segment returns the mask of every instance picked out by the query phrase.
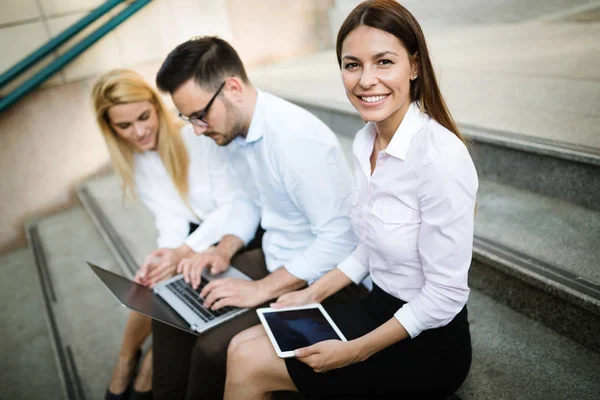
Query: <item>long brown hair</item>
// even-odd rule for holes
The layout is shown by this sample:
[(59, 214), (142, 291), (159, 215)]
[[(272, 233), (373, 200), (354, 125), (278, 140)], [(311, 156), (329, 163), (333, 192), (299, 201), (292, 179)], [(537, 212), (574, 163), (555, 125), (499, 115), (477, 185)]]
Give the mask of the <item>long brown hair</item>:
[(461, 141), (466, 142), (450, 113), (438, 85), (423, 32), (417, 20), (407, 9), (394, 0), (367, 0), (360, 4), (351, 12), (343, 23), (338, 33), (336, 45), (336, 52), (338, 63), (341, 69), (341, 51), (344, 40), (350, 32), (362, 25), (378, 29), (394, 35), (403, 45), (407, 51), (412, 62), (417, 64), (418, 75), (417, 79), (411, 81), (410, 95), (412, 101), (416, 101), (423, 110), (439, 123), (457, 136)]
[(134, 145), (130, 144), (115, 133), (108, 120), (107, 112), (110, 107), (121, 104), (148, 101), (155, 106), (159, 122), (157, 148), (158, 153), (181, 198), (187, 203), (188, 195), (188, 175), (189, 157), (178, 127), (169, 114), (164, 104), (154, 89), (152, 89), (140, 75), (130, 70), (118, 69), (109, 72), (100, 77), (92, 90), (92, 99), (96, 115), (97, 122), (105, 139), (114, 168), (120, 177), (124, 199), (128, 196), (135, 197), (134, 184), (134, 154), (137, 150)]

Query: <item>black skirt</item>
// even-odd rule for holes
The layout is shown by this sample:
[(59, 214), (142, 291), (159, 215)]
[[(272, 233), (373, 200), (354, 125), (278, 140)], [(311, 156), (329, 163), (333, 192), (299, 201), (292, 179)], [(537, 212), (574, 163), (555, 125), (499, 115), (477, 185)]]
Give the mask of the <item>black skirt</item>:
[[(363, 362), (324, 373), (316, 373), (307, 365), (293, 358), (285, 359), (288, 371), (298, 390), (308, 399), (332, 398), (339, 399), (442, 399), (458, 389), (467, 376), (471, 363), (471, 343), (466, 305), (462, 310), (448, 325), (435, 329), (426, 330), (416, 337), (403, 340), (377, 353)], [(405, 302), (390, 295), (375, 285), (365, 300), (351, 304), (324, 304), (326, 309), (348, 340), (360, 337), (375, 329), (390, 319)]]

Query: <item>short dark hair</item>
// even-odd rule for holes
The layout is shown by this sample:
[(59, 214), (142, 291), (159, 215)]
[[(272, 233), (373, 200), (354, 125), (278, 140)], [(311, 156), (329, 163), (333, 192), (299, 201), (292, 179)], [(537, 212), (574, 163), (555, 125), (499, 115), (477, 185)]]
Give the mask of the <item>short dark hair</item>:
[(166, 58), (158, 72), (156, 79), (157, 86), (161, 91), (173, 93), (192, 77), (199, 86), (216, 90), (227, 77), (236, 76), (242, 79), (245, 84), (249, 82), (244, 66), (236, 51), (229, 43), (215, 36), (205, 36), (189, 40), (177, 46)]

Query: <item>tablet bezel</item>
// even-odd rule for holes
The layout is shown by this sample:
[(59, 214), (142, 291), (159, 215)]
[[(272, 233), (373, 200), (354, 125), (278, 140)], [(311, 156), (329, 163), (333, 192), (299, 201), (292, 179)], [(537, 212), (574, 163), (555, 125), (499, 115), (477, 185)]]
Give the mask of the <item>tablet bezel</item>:
[(290, 311), (308, 309), (316, 309), (320, 310), (341, 341), (348, 341), (321, 304), (315, 303), (302, 306), (298, 306), (274, 309), (275, 308), (260, 308), (256, 310), (258, 316), (277, 355), (281, 358), (286, 358), (295, 357), (294, 351), (282, 351), (278, 344), (270, 327), (269, 324), (264, 316), (267, 313), (274, 313), (286, 311)]

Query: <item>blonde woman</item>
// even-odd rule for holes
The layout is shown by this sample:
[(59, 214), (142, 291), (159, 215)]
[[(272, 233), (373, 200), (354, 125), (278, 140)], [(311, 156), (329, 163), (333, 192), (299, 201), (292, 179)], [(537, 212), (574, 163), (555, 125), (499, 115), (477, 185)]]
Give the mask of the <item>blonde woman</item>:
[[(129, 70), (114, 70), (102, 76), (95, 85), (92, 95), (97, 121), (105, 139), (114, 168), (121, 181), (124, 197), (137, 197), (153, 212), (158, 233), (157, 249), (149, 255), (134, 277), (137, 282), (149, 287), (175, 274), (179, 260), (211, 247), (223, 236), (223, 227), (232, 209), (232, 202), (237, 193), (233, 188), (225, 154), (209, 137), (195, 137), (193, 129), (189, 125), (179, 129), (157, 94), (137, 73)], [(137, 376), (131, 386), (141, 346), (151, 332), (151, 322), (149, 318), (136, 313), (131, 313), (126, 326), (122, 345), (105, 399), (125, 399), (133, 387), (133, 398), (151, 398), (152, 352), (148, 352), (142, 361)], [(239, 237), (251, 238), (255, 232), (239, 232)]]

